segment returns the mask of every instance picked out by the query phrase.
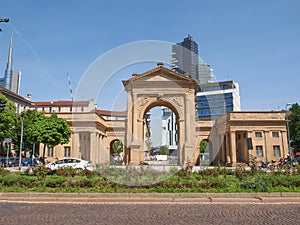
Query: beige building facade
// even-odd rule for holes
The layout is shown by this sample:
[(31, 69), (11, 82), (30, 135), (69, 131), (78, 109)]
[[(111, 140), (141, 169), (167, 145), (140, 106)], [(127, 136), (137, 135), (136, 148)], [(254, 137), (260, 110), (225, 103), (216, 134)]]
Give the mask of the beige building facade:
[[(195, 110), (195, 89), (198, 83), (187, 75), (181, 75), (164, 67), (162, 63), (158, 63), (157, 67), (142, 74), (133, 74), (129, 80), (123, 81), (124, 88), (127, 92), (127, 112), (111, 112), (96, 109), (93, 101), (79, 101), (35, 102), (35, 108), (48, 114), (55, 113), (60, 117), (66, 119), (71, 127), (72, 131), (69, 144), (50, 147), (46, 150), (47, 160), (52, 161), (58, 158), (67, 157), (74, 157), (89, 160), (95, 165), (109, 165), (111, 160), (112, 143), (117, 140), (122, 141), (124, 148), (124, 164), (137, 165), (144, 161), (145, 146), (147, 135), (145, 116), (150, 109), (157, 106), (164, 106), (169, 108), (175, 113), (177, 121), (178, 143), (178, 165), (183, 166), (188, 164), (196, 165), (199, 155), (199, 148), (201, 140), (208, 140), (210, 144), (210, 162), (215, 164), (219, 162), (225, 165), (234, 166), (238, 163), (248, 163), (251, 156), (256, 157), (260, 160), (278, 159), (288, 154), (285, 112), (240, 112), (228, 113), (214, 121), (196, 121)], [(252, 142), (252, 146), (248, 146), (247, 140)]]
[(285, 157), (289, 153), (288, 148), (285, 112), (231, 112), (224, 115), (216, 120), (215, 123), (210, 132), (211, 148), (210, 160), (215, 164), (220, 163), (224, 165), (234, 166), (238, 163), (244, 163), (248, 164), (251, 158), (255, 158), (259, 163), (262, 160), (266, 161), (277, 160)]

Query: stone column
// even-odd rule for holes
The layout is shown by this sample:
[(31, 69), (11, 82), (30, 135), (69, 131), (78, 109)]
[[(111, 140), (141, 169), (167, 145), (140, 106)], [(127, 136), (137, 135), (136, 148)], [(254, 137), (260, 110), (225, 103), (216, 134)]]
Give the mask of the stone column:
[(92, 163), (94, 166), (96, 163), (96, 156), (97, 158), (96, 153), (97, 149), (96, 142), (96, 133), (94, 132), (90, 132), (90, 159), (89, 159)]
[(107, 139), (105, 135), (106, 134), (101, 132), (99, 135), (99, 139), (98, 144), (99, 144), (98, 148), (99, 152), (99, 164), (101, 165), (105, 165), (109, 163), (109, 157), (107, 151)]
[(266, 161), (270, 161), (269, 162), (272, 160), (273, 154), (273, 148), (270, 138), (270, 131), (264, 131), (263, 134), (264, 134), (265, 148), (263, 149), (264, 153), (264, 159), (265, 157)]
[(71, 136), (72, 146), (71, 148), (73, 149), (72, 154), (75, 158), (81, 158), (80, 144), (79, 139), (79, 134), (78, 132), (74, 132)]
[(190, 126), (189, 109), (188, 111), (189, 107), (189, 100), (187, 94), (184, 99), (185, 105), (185, 106), (183, 110), (184, 110), (185, 118), (185, 142), (188, 146), (190, 143), (189, 144), (190, 133), (190, 129), (189, 124)]
[(231, 152), (230, 147), (231, 149), (230, 144), (230, 136), (228, 132), (227, 131), (225, 135), (226, 147), (226, 164), (229, 165), (231, 164)]
[(99, 145), (100, 147), (99, 143), (100, 139), (100, 134), (98, 133), (96, 133), (96, 147), (95, 145), (96, 153), (96, 162), (94, 163), (99, 164), (100, 160), (100, 153), (99, 155), (100, 150)]
[(191, 89), (189, 92), (185, 94), (183, 99), (185, 103), (184, 106), (183, 110), (185, 118), (185, 145), (184, 149), (185, 153), (184, 163), (188, 163), (189, 160), (191, 164), (196, 163), (192, 161), (193, 157), (194, 154), (197, 148), (197, 146), (195, 146), (196, 142), (195, 123), (195, 115), (194, 90), (192, 93)]
[(288, 142), (287, 131), (282, 131), (281, 135), (282, 137), (282, 147), (280, 151), (281, 151), (281, 157), (284, 158), (285, 158), (288, 153), (289, 155)]
[(226, 143), (226, 139), (223, 135), (223, 138), (221, 138), (222, 143), (221, 146), (221, 162), (224, 163), (226, 162), (226, 151), (225, 153), (226, 149), (225, 143), (226, 145), (225, 141)]
[(184, 131), (183, 125), (184, 127), (184, 121), (183, 119), (179, 119), (178, 121), (179, 131), (179, 135), (178, 152), (178, 162), (179, 166), (182, 166), (184, 163), (184, 156), (185, 158), (184, 149), (184, 142), (185, 138)]
[(235, 131), (231, 131), (230, 134), (231, 151), (231, 162), (232, 166), (235, 166), (236, 164), (236, 133)]
[[(127, 114), (126, 127), (126, 131), (125, 144), (128, 149), (131, 144), (132, 142), (133, 123), (132, 119), (133, 115), (133, 100), (132, 91), (128, 91), (127, 98)], [(129, 158), (128, 160), (130, 160)], [(129, 153), (128, 154), (129, 156)]]

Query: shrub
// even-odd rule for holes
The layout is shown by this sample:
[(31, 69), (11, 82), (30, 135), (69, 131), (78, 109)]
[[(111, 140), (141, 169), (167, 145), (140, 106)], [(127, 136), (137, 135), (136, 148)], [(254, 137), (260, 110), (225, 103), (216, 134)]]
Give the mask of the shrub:
[(36, 186), (36, 184), (37, 178), (34, 176), (22, 176), (18, 181), (18, 186), (21, 187), (31, 188)]
[(5, 168), (0, 167), (0, 176), (5, 176), (11, 173), (10, 172), (10, 171), (5, 169)]
[(58, 188), (63, 186), (61, 185), (65, 182), (64, 181), (63, 177), (57, 176), (50, 176), (52, 177), (48, 177), (50, 178), (46, 180), (45, 186), (47, 187), (54, 188)]
[(86, 188), (90, 188), (95, 186), (96, 184), (93, 179), (90, 179), (82, 177), (81, 179), (76, 182), (76, 185), (80, 187)]
[(60, 168), (55, 171), (57, 175), (65, 177), (69, 177), (70, 176), (74, 177), (75, 175), (80, 173), (82, 171), (77, 169), (76, 169), (70, 166), (66, 167), (64, 167)]
[(25, 187), (30, 188), (35, 186), (36, 184), (36, 177), (30, 176), (21, 176), (17, 174), (11, 174), (6, 176), (0, 177), (0, 183), (1, 183), (5, 186), (11, 187), (16, 186), (21, 187)]
[(270, 179), (266, 179), (268, 178), (268, 175), (258, 175), (254, 177), (246, 177), (246, 178), (241, 180), (241, 187), (244, 189), (253, 190), (251, 191), (260, 192), (268, 192), (270, 188)]
[(97, 175), (97, 171), (93, 170), (95, 171), (91, 171), (89, 170), (85, 169), (81, 171), (78, 173), (78, 175), (85, 176), (89, 178), (93, 177)]
[(38, 180), (38, 181), (42, 181), (44, 184), (45, 182), (46, 177), (49, 172), (49, 169), (47, 168), (43, 165), (40, 165), (34, 169), (34, 175), (36, 175)]
[(1, 177), (0, 176), (1, 183), (5, 186), (12, 186), (17, 185), (19, 176), (18, 176), (14, 174), (10, 174), (12, 175)]

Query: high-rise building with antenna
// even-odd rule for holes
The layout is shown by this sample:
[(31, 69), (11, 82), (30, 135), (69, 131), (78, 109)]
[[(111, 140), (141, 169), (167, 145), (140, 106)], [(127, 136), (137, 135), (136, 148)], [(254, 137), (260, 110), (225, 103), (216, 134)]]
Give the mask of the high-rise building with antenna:
[(12, 46), (12, 36), (11, 36), (9, 48), (9, 51), (7, 61), (4, 77), (2, 78), (0, 78), (0, 86), (12, 91), (15, 93), (19, 94), (20, 86), (20, 82), (21, 72), (19, 71), (14, 71), (12, 68), (13, 59), (12, 55), (13, 51)]
[(188, 35), (183, 41), (176, 44), (172, 46), (172, 55), (171, 66), (173, 70), (179, 73), (183, 74), (187, 73), (191, 76), (190, 77), (196, 80), (199, 80), (198, 61), (199, 61), (198, 56), (198, 45), (191, 35)]

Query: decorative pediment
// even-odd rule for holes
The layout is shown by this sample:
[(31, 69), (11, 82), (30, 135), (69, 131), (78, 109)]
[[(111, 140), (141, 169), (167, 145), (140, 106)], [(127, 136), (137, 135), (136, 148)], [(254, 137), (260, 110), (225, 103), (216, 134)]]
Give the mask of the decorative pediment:
[(132, 84), (136, 82), (168, 82), (185, 83), (190, 85), (195, 86), (197, 85), (197, 81), (196, 81), (191, 78), (190, 78), (188, 74), (181, 74), (171, 70), (162, 66), (162, 64), (158, 64), (158, 67), (141, 74), (134, 74), (131, 76), (133, 77), (128, 80), (122, 81), (124, 86), (127, 86), (128, 84)]

